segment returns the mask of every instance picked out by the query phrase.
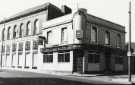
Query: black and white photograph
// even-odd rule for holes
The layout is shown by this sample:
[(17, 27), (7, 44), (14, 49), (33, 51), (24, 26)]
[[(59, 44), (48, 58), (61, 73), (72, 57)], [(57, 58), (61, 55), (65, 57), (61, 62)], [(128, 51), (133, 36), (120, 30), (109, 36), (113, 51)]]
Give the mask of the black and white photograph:
[(0, 0), (0, 85), (135, 85), (135, 0)]

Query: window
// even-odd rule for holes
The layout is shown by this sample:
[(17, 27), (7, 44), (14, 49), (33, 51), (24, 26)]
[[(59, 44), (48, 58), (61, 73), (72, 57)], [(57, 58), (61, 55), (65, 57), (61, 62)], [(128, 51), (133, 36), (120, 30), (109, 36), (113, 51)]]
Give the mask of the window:
[(47, 53), (43, 55), (43, 63), (52, 63), (53, 61), (53, 53)]
[(5, 27), (2, 31), (2, 40), (5, 40)]
[(5, 51), (5, 45), (2, 45), (2, 53), (6, 52)]
[(67, 28), (65, 27), (61, 29), (61, 42), (63, 43), (67, 42), (68, 38), (67, 32)]
[(21, 23), (20, 26), (19, 32), (19, 36), (21, 39), (23, 32), (23, 23)]
[(27, 24), (26, 31), (26, 35), (30, 35), (31, 33), (31, 25), (32, 27), (31, 22), (28, 22)]
[(9, 55), (10, 53), (10, 47), (11, 46), (7, 45), (6, 50), (6, 54)]
[(25, 46), (25, 50), (28, 50), (26, 51), (30, 50), (30, 41), (26, 41)]
[(116, 56), (115, 59), (115, 63), (118, 64), (122, 64), (123, 62), (123, 57), (119, 56)]
[(91, 41), (96, 43), (97, 41), (97, 27), (93, 26), (92, 25), (91, 36)]
[(18, 51), (23, 51), (23, 42), (20, 42), (19, 45)]
[(34, 35), (38, 33), (39, 33), (39, 20), (37, 18), (34, 22), (34, 29), (33, 33)]
[(98, 54), (94, 53), (92, 54), (88, 54), (88, 63), (99, 63), (100, 61), (100, 56)]
[(33, 41), (33, 49), (36, 50), (38, 49), (38, 42), (37, 41)]
[(105, 44), (109, 45), (110, 43), (110, 34), (107, 30), (105, 33)]
[(16, 44), (14, 42), (12, 45), (12, 52), (15, 52), (16, 50)]
[(70, 52), (59, 52), (58, 55), (58, 62), (70, 62)]
[(15, 25), (13, 29), (13, 38), (16, 38), (17, 32), (17, 26)]
[(117, 46), (118, 47), (122, 46), (121, 45), (121, 35), (119, 33), (117, 36), (117, 42), (116, 40)]
[(52, 31), (48, 31), (47, 34), (47, 40), (48, 44), (51, 44), (52, 42)]
[(11, 39), (10, 38), (11, 32), (10, 34), (11, 30), (10, 32), (11, 28), (12, 27), (8, 27), (7, 32), (7, 40)]

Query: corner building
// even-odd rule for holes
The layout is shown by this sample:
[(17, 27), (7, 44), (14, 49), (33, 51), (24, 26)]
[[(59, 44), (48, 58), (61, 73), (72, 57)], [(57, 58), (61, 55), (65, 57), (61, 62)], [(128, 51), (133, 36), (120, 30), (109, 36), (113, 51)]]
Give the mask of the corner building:
[(61, 72), (69, 72), (73, 73), (74, 72), (81, 73), (104, 72), (123, 72), (127, 70), (127, 65), (125, 51), (125, 28), (122, 26), (103, 19), (97, 17), (92, 15), (88, 14), (86, 9), (81, 9), (75, 10), (63, 5), (61, 9), (55, 6), (50, 3), (44, 4), (27, 10), (10, 17), (0, 22), (0, 26), (1, 38), (0, 44), (1, 64), (2, 68), (10, 68), (18, 70), (19, 69), (23, 70), (24, 69), (32, 70), (33, 69), (37, 70)]

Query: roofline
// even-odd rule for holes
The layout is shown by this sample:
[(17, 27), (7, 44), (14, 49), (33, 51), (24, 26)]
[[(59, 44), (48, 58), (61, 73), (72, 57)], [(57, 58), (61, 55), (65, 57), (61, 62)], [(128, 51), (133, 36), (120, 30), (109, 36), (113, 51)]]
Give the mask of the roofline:
[(100, 20), (113, 24), (121, 27), (121, 28), (125, 28), (125, 26), (119, 24), (105, 19), (99, 17), (89, 14), (86, 15), (91, 16)]
[[(11, 21), (14, 20), (20, 19), (20, 18), (28, 16), (36, 13), (41, 12), (47, 9), (49, 5), (50, 7), (50, 5), (55, 6), (50, 3), (48, 1), (47, 3), (34, 7), (28, 9), (23, 11), (16, 14), (1, 21), (0, 20), (0, 24), (6, 23)], [(37, 9), (36, 10), (36, 8), (37, 8)], [(34, 9), (35, 9), (35, 10), (34, 11)]]

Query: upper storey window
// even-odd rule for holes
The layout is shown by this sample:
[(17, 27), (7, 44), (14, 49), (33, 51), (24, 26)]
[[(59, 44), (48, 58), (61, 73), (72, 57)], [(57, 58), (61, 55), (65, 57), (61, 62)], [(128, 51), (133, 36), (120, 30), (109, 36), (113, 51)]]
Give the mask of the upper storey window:
[(20, 39), (21, 38), (23, 34), (23, 23), (21, 23), (20, 25), (19, 34)]
[(2, 31), (2, 40), (5, 40), (5, 27)]
[(31, 33), (31, 27), (32, 29), (31, 25), (32, 27), (30, 20), (27, 24), (26, 31), (26, 35), (30, 35)]
[(105, 44), (109, 45), (110, 43), (110, 32), (106, 31), (105, 34)]
[(7, 32), (7, 40), (11, 39), (10, 38), (11, 32), (11, 27), (8, 27)]
[(37, 18), (34, 22), (34, 28), (33, 35), (38, 34), (40, 29), (39, 22), (39, 20)]
[(61, 42), (63, 43), (67, 42), (68, 38), (67, 31), (67, 27), (65, 27), (61, 29)]
[(119, 34), (117, 34), (117, 47), (120, 47), (121, 45), (121, 35)]
[(17, 36), (17, 26), (15, 25), (13, 29), (13, 38), (16, 38)]
[(52, 31), (48, 31), (47, 34), (47, 40), (48, 44), (52, 43), (52, 39), (53, 41), (52, 36)]
[(91, 41), (96, 43), (97, 41), (97, 27), (93, 26), (92, 25), (91, 36)]

